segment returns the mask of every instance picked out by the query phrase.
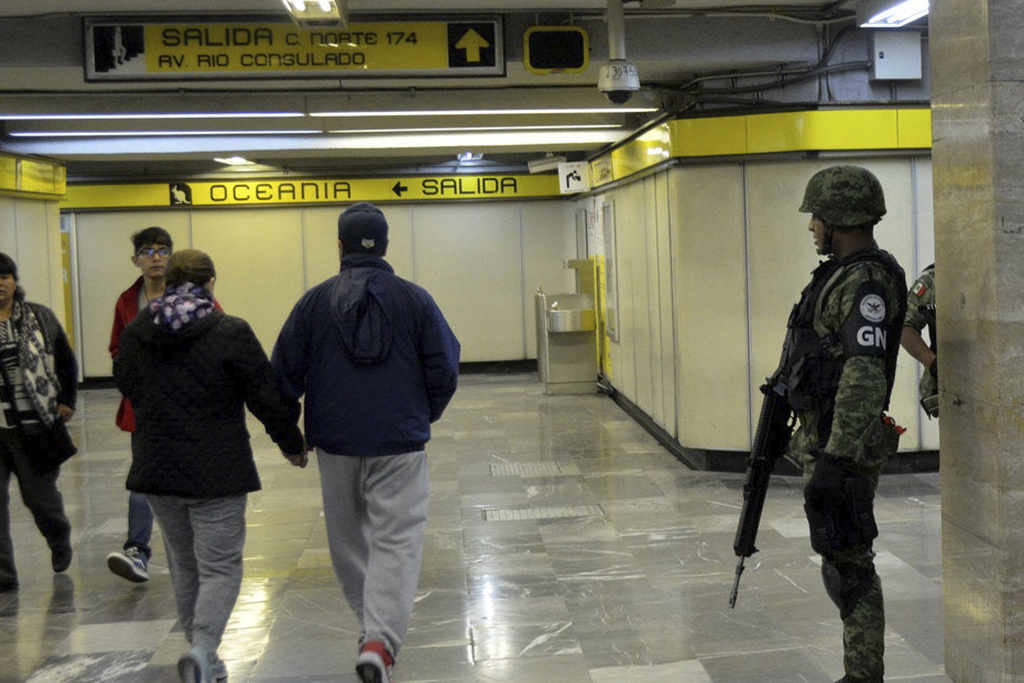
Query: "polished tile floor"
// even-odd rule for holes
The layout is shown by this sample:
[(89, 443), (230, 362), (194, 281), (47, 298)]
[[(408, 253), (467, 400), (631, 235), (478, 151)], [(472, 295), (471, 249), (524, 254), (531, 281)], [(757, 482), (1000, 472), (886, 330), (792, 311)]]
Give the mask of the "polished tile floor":
[[(436, 682), (457, 683), (826, 683), (842, 676), (838, 616), (822, 587), (817, 561), (809, 547), (798, 478), (774, 477), (759, 540), (762, 551), (749, 560), (735, 610), (727, 606), (736, 561), (731, 548), (741, 497), (742, 475), (689, 471), (605, 396), (545, 396), (534, 374), (464, 375), (459, 391), (428, 446), (432, 483), (431, 514), (419, 595), (409, 636), (394, 673), (396, 683)], [(74, 563), (64, 576), (51, 574), (48, 551), (12, 485), (12, 517), (21, 589), (0, 595), (0, 683), (174, 683), (176, 661), (185, 646), (177, 621), (159, 532), (148, 584), (131, 584), (108, 572), (104, 556), (121, 545), (126, 528), (128, 437), (114, 428), (115, 390), (83, 390), (72, 432), (82, 451), (64, 467), (60, 480), (73, 526)], [(258, 424), (251, 424), (264, 490), (250, 496), (244, 585), (221, 650), (233, 683), (355, 682), (356, 624), (330, 571), (315, 464), (302, 471), (288, 466)], [(944, 674), (938, 474), (886, 475), (878, 493), (878, 564), (887, 600), (887, 681), (950, 683)]]

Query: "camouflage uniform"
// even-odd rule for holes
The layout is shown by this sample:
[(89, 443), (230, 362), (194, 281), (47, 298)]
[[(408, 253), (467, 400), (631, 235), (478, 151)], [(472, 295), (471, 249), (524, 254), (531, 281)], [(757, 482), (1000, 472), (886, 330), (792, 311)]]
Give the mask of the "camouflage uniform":
[[(932, 351), (936, 351), (937, 339), (936, 334), (935, 299), (935, 270), (933, 264), (925, 268), (911, 287), (907, 296), (907, 311), (903, 326), (912, 328), (919, 333), (927, 326), (929, 333), (929, 344)], [(930, 416), (938, 417), (938, 407), (937, 398), (938, 392), (936, 375), (928, 368), (922, 375), (919, 386), (919, 394), (922, 405)]]
[[(885, 459), (895, 454), (898, 438), (894, 428), (882, 419), (892, 387), (907, 292), (902, 269), (891, 256), (874, 245), (842, 259), (830, 258), (818, 267), (791, 316), (782, 368), (789, 382), (788, 399), (799, 423), (786, 454), (803, 467), (808, 516), (814, 549), (822, 554), (822, 570), (827, 592), (840, 609), (843, 627), (845, 683), (881, 683), (884, 672), (884, 608), (881, 584), (873, 564), (872, 539), (878, 535), (873, 516), (873, 495)], [(810, 211), (834, 229), (847, 229), (873, 225), (885, 211), (880, 188), (875, 177), (856, 167), (833, 167), (813, 177), (801, 211)], [(865, 208), (863, 173), (874, 183), (868, 188), (879, 195), (877, 205), (867, 202), (868, 211), (828, 212), (821, 207), (830, 203)], [(821, 487), (815, 472), (820, 466), (822, 479), (832, 477), (832, 487)], [(860, 487), (858, 496), (853, 495), (855, 482)]]

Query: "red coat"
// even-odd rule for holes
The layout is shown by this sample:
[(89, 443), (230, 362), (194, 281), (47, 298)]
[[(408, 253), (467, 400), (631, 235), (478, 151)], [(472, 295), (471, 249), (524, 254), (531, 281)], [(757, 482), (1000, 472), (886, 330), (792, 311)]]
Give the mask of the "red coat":
[[(124, 328), (138, 315), (138, 303), (139, 293), (144, 285), (144, 278), (140, 276), (132, 285), (120, 295), (115, 305), (114, 317), (109, 348), (112, 359), (118, 355), (120, 338)], [(134, 413), (130, 402), (126, 397), (122, 397), (115, 419), (115, 424), (124, 431), (133, 432), (135, 428)], [(214, 305), (219, 310), (223, 310), (215, 298)]]

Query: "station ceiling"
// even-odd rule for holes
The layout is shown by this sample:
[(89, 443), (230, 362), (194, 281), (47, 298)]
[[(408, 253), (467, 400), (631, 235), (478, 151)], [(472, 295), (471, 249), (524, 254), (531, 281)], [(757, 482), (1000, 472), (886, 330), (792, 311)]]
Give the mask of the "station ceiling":
[[(420, 65), (397, 61), (395, 69), (370, 73), (273, 71), (225, 76), (208, 61), (206, 69), (160, 79), (125, 66), (116, 78), (96, 69), (94, 26), (247, 27), (272, 24), (293, 28), (280, 0), (2, 0), (0, 8), (0, 151), (53, 158), (66, 163), (71, 180), (217, 175), (230, 172), (213, 158), (239, 156), (254, 162), (246, 172), (258, 174), (371, 173), (418, 172), (424, 170), (502, 172), (525, 169), (526, 161), (552, 154), (580, 161), (601, 152), (649, 123), (689, 106), (681, 91), (703, 78), (812, 64), (822, 56), (823, 35), (853, 24), (855, 0), (824, 2), (820, 0), (651, 0), (624, 3), (624, 46), (626, 59), (637, 66), (642, 88), (622, 104), (612, 104), (597, 87), (598, 71), (618, 44), (606, 21), (607, 0), (348, 0), (349, 32), (363, 24), (403, 24), (402, 30), (459, 24), (495, 20), (502, 54), (497, 72), (417, 71)], [(581, 27), (589, 39), (588, 66), (575, 72), (535, 73), (524, 65), (524, 34), (535, 26)], [(194, 59), (226, 39), (215, 32), (196, 39), (183, 59)]]

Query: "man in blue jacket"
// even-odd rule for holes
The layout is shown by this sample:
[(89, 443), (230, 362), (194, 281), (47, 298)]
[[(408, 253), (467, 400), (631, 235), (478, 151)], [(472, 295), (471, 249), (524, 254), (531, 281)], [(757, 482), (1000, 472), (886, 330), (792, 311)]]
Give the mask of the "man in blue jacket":
[(294, 307), (278, 338), (271, 358), (286, 394), (295, 399), (305, 394), (304, 423), (307, 443), (317, 451), (328, 540), (334, 569), (346, 598), (359, 620), (361, 633), (356, 670), (363, 683), (390, 683), (392, 667), (408, 628), (418, 584), (428, 504), (428, 474), (425, 451), (431, 423), (439, 419), (456, 390), (460, 345), (438, 307), (425, 289), (396, 276), (384, 257), (388, 242), (388, 224), (381, 210), (363, 201), (347, 208), (337, 220), (341, 272), (307, 292)]

